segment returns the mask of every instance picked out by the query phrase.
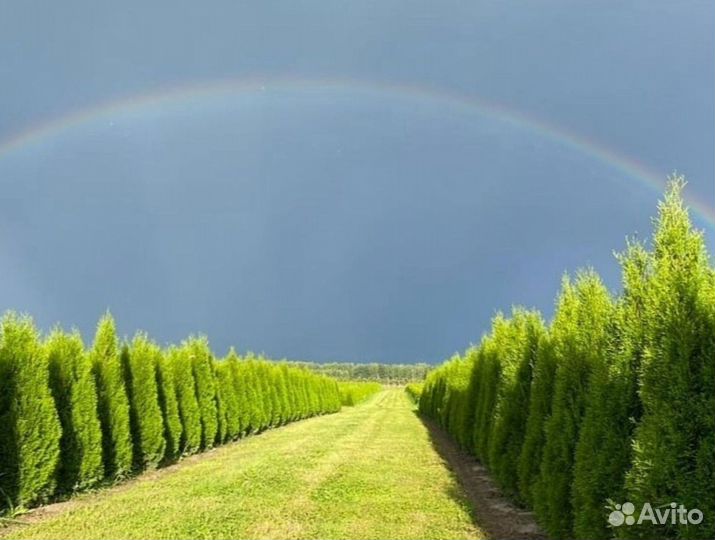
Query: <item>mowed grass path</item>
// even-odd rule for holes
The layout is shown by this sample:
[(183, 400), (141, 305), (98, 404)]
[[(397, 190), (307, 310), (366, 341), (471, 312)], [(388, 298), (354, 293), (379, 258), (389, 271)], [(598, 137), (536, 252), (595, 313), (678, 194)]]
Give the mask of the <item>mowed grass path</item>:
[(311, 419), (260, 434), (111, 489), (82, 495), (67, 503), (30, 518), (31, 523), (0, 530), (0, 538), (174, 538), (379, 539), (421, 539), (476, 538), (484, 536), (473, 523), (468, 504), (458, 484), (432, 446), (428, 433), (413, 411), (413, 406), (402, 389), (385, 390), (363, 404), (336, 414)]

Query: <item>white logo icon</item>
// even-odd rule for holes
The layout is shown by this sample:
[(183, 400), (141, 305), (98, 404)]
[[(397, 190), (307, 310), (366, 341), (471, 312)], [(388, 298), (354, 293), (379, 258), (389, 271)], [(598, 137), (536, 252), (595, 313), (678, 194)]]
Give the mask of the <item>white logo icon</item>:
[(673, 525), (679, 524), (686, 525), (697, 525), (701, 523), (703, 519), (703, 514), (701, 510), (695, 509), (688, 510), (684, 505), (673, 502), (672, 503), (654, 508), (649, 502), (644, 503), (636, 519), (634, 503), (626, 502), (622, 504), (616, 504), (609, 499), (607, 508), (611, 511), (607, 518), (609, 524), (613, 527), (618, 527), (624, 525), (630, 526), (635, 524), (639, 525), (646, 522), (656, 525), (664, 525), (669, 523)]
[(624, 524), (631, 525), (635, 524), (635, 519), (632, 514), (636, 511), (633, 503), (627, 502), (622, 505), (620, 504), (615, 504), (614, 509), (608, 516), (608, 520), (611, 525), (615, 527), (620, 526)]

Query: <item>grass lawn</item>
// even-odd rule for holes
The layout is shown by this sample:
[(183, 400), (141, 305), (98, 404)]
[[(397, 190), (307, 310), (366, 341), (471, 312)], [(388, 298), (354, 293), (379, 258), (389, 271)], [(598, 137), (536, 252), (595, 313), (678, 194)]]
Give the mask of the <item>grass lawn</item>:
[(255, 436), (188, 460), (170, 468), (153, 472), (114, 488), (78, 496), (72, 500), (19, 518), (29, 520), (28, 525), (13, 525), (0, 532), (1, 538), (185, 538), (189, 539), (216, 538), (421, 539), (476, 538), (484, 536), (474, 524), (468, 504), (458, 484), (432, 446), (428, 432), (413, 411), (413, 405), (402, 389), (385, 390), (362, 405), (344, 409), (341, 413), (310, 419)]

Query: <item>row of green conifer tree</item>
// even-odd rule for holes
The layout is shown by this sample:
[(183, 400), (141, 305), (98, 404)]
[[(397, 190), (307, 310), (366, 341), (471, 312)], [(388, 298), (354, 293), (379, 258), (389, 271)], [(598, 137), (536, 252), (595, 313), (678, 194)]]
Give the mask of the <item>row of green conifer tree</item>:
[[(547, 326), (538, 312), (515, 308), (510, 318), (497, 314), (490, 333), (478, 344), (429, 374), (420, 401), (421, 412), (438, 420), (462, 445), (488, 467), (499, 486), (510, 497), (530, 509), (551, 538), (715, 538), (715, 273), (709, 262), (702, 233), (694, 230), (681, 197), (683, 178), (672, 179), (660, 208), (650, 248), (632, 241), (619, 257), (622, 270), (622, 293), (612, 296), (593, 270), (581, 271), (574, 281), (565, 277), (552, 322)], [(638, 509), (645, 503), (667, 509), (672, 502), (702, 511), (705, 519), (699, 524), (639, 524), (610, 527), (607, 518), (613, 506), (628, 501)]]
[(382, 385), (376, 382), (360, 381), (339, 381), (339, 388), (341, 400), (341, 404), (344, 406), (354, 406), (365, 401), (369, 398), (377, 393), (382, 389)]
[(232, 350), (225, 359), (215, 360), (205, 337), (190, 338), (181, 345), (163, 350), (141, 332), (129, 342), (120, 345), (112, 317), (107, 314), (99, 323), (93, 346), (87, 351), (78, 332), (55, 330), (43, 339), (29, 317), (8, 313), (0, 323), (0, 509), (30, 506), (103, 483), (109, 483), (256, 432), (310, 416), (339, 411), (342, 402), (336, 380), (284, 363), (270, 362), (250, 355), (240, 359)]

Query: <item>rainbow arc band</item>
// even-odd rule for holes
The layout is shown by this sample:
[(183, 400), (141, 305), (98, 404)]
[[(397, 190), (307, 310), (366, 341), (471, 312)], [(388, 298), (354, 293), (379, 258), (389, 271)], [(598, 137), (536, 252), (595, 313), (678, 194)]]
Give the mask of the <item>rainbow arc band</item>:
[[(554, 124), (496, 102), (472, 95), (458, 94), (440, 88), (388, 82), (380, 82), (351, 79), (287, 78), (266, 76), (234, 79), (221, 79), (182, 84), (160, 88), (148, 93), (134, 95), (96, 104), (32, 126), (0, 142), (0, 160), (29, 147), (60, 136), (91, 122), (128, 113), (180, 105), (192, 106), (198, 102), (226, 97), (250, 96), (272, 91), (290, 92), (307, 91), (329, 95), (333, 93), (371, 93), (399, 99), (422, 101), (444, 106), (455, 107), (467, 113), (495, 119), (588, 156), (613, 168), (659, 194), (663, 191), (666, 175), (654, 171), (645, 164), (611, 149), (589, 138), (574, 133)], [(691, 209), (711, 227), (715, 229), (715, 205), (689, 197), (687, 202)]]

